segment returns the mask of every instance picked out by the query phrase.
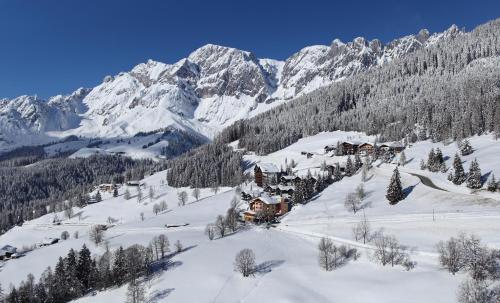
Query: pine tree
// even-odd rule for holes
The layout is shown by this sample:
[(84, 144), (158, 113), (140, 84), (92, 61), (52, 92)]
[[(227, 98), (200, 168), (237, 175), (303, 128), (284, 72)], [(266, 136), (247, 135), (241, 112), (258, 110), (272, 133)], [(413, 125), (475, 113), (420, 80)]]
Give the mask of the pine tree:
[(68, 287), (66, 279), (66, 276), (64, 260), (61, 256), (59, 259), (56, 265), (54, 273), (54, 281), (55, 291), (54, 293), (56, 302), (65, 302), (66, 298), (69, 296)]
[(125, 282), (126, 278), (126, 264), (124, 248), (121, 246), (115, 251), (113, 267), (113, 277), (114, 283), (118, 285), (122, 285)]
[(460, 145), (460, 149), (462, 156), (464, 156), (469, 155), (473, 153), (473, 149), (470, 143), (466, 138)]
[(333, 180), (335, 182), (337, 182), (341, 180), (342, 178), (342, 174), (339, 163), (337, 162), (335, 165), (334, 169)]
[(96, 202), (100, 202), (102, 201), (102, 197), (100, 191), (97, 191), (96, 196), (95, 194), (95, 198)]
[(355, 172), (354, 168), (350, 155), (349, 155), (347, 159), (345, 170), (346, 175), (349, 176), (353, 176)]
[(400, 201), (404, 199), (404, 195), (399, 172), (397, 167), (396, 167), (391, 178), (390, 183), (387, 190), (386, 198), (389, 200), (390, 204), (395, 204)]
[(459, 185), (463, 183), (466, 179), (465, 173), (464, 170), (460, 156), (456, 152), (454, 159), (453, 166), (454, 174), (452, 180), (453, 183), (457, 185)]
[(436, 171), (435, 168), (436, 168), (436, 164), (435, 159), (436, 161), (436, 155), (434, 149), (435, 148), (431, 148), (430, 152), (429, 153), (427, 162), (426, 167), (431, 171)]
[(471, 188), (472, 189), (478, 189), (482, 187), (481, 176), (481, 171), (479, 167), (479, 165), (476, 159), (474, 159), (471, 163), (471, 164), (469, 168), (469, 173), (467, 179), (467, 187)]
[(361, 168), (363, 164), (361, 159), (358, 152), (357, 154), (356, 152), (355, 157), (354, 163), (355, 171), (357, 171)]
[(78, 278), (77, 268), (78, 266), (77, 261), (77, 257), (76, 252), (71, 248), (65, 260), (65, 264), (66, 280), (69, 294), (71, 298), (76, 298), (82, 294), (83, 287)]
[(89, 249), (85, 246), (85, 243), (79, 253), (79, 255), (77, 267), (78, 278), (82, 285), (84, 289), (88, 289), (90, 280), (89, 282), (91, 267), (91, 253)]
[(489, 181), (487, 186), (487, 190), (493, 192), (495, 192), (497, 189), (497, 182), (496, 182), (494, 174), (492, 174), (492, 176)]

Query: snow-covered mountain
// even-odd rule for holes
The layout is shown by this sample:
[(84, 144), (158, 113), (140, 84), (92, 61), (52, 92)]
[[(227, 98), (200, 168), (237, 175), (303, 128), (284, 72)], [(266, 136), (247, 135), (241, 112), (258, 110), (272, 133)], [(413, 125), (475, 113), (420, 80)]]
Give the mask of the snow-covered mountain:
[(455, 37), (461, 33), (455, 25), (444, 32), (432, 35), (426, 30), (422, 30), (417, 34), (404, 37), (385, 44), (376, 39), (369, 41), (360, 37), (346, 44), (337, 39), (328, 46), (323, 45), (306, 47), (284, 61), (257, 58), (253, 53), (233, 48), (209, 44), (194, 51), (188, 57), (173, 64), (167, 64), (150, 60), (134, 67), (131, 71), (112, 76), (106, 76), (101, 84), (91, 89), (81, 88), (67, 96), (55, 96), (46, 101), (33, 96), (23, 96), (10, 100), (6, 99), (0, 100), (0, 130), (3, 147), (41, 143), (70, 135), (76, 135), (93, 138), (129, 137), (141, 131), (146, 132), (170, 126), (204, 135), (209, 138), (226, 126), (240, 119), (252, 116), (300, 95), (370, 68), (376, 67), (421, 48), (429, 46), (446, 37)]

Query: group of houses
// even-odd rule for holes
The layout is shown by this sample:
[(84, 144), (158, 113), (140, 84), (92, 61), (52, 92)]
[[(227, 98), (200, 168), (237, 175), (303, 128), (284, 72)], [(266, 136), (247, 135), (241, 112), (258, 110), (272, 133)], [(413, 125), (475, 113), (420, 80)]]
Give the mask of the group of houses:
[(404, 150), (405, 146), (400, 142), (396, 141), (391, 143), (386, 143), (379, 145), (375, 143), (358, 141), (340, 141), (335, 145), (328, 145), (324, 147), (325, 154), (333, 151), (337, 155), (352, 155), (356, 154), (365, 155), (372, 155), (377, 152), (386, 153), (390, 153), (394, 154), (399, 153)]
[(292, 203), (292, 198), (296, 190), (300, 191), (305, 187), (312, 188), (316, 188), (317, 179), (311, 176), (304, 177), (289, 175), (280, 169), (275, 165), (271, 163), (260, 163), (254, 167), (254, 177), (255, 183), (259, 188), (250, 192), (246, 192), (242, 191), (241, 196), (242, 200), (248, 201), (248, 210), (244, 212), (243, 219), (248, 222), (263, 221), (271, 221), (275, 218), (284, 215), (290, 210)]

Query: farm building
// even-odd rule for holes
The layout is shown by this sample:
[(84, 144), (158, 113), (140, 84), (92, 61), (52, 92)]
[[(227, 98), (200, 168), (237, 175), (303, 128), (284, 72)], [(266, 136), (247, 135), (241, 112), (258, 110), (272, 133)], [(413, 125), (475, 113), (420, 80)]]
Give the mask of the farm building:
[(251, 222), (263, 220), (271, 220), (278, 216), (282, 215), (288, 212), (288, 202), (285, 198), (281, 197), (273, 197), (265, 193), (260, 196), (255, 198), (249, 203), (249, 210), (244, 212), (244, 221)]
[(100, 184), (98, 187), (98, 188), (100, 191), (112, 193), (118, 186), (114, 184)]
[(17, 254), (17, 248), (13, 246), (9, 245), (6, 245), (1, 248), (0, 249), (0, 260), (3, 260), (15, 257)]
[(277, 184), (279, 179), (280, 179), (281, 171), (277, 166), (271, 163), (260, 163), (257, 165), (255, 165), (254, 170), (255, 182), (259, 187), (263, 187), (264, 185), (271, 184)]
[(370, 155), (374, 153), (375, 149), (374, 145), (370, 143), (366, 143), (366, 142), (359, 145), (358, 152), (362, 155)]

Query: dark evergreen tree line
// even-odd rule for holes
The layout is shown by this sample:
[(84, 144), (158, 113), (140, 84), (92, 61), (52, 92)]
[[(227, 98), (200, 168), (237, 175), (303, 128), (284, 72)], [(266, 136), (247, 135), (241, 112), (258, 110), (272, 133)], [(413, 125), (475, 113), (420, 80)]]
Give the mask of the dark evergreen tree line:
[(163, 164), (149, 160), (134, 160), (128, 157), (104, 155), (98, 155), (87, 158), (69, 159), (64, 158), (43, 160), (29, 166), (17, 167), (0, 167), (0, 194), (2, 198), (0, 202), (0, 233), (4, 232), (13, 226), (38, 217), (55, 210), (61, 205), (62, 201), (82, 196), (96, 185), (102, 183), (121, 183), (126, 180), (141, 179), (147, 174), (164, 169)]
[(119, 286), (129, 282), (134, 282), (140, 277), (151, 273), (151, 267), (153, 263), (153, 251), (151, 247), (144, 247), (140, 245), (134, 245), (127, 248), (119, 247), (114, 253), (108, 250), (101, 256), (92, 258), (90, 250), (84, 245), (79, 252), (71, 249), (65, 257), (60, 257), (54, 269), (48, 267), (41, 276), (37, 284), (33, 275), (29, 274), (26, 280), (17, 287), (13, 287), (6, 295), (4, 300), (8, 303), (62, 303), (71, 301), (84, 295), (93, 290), (102, 290), (114, 286)]
[(234, 152), (231, 148), (217, 140), (213, 143), (205, 145), (172, 160), (168, 162), (168, 169), (167, 180), (169, 185), (177, 187), (190, 186), (194, 188), (205, 187), (212, 187), (217, 185), (230, 186), (234, 186), (241, 183), (243, 179), (242, 158), (242, 153), (238, 152)]

